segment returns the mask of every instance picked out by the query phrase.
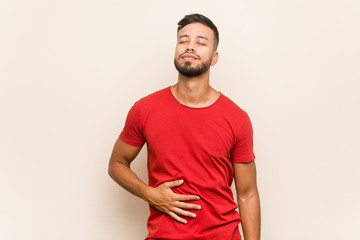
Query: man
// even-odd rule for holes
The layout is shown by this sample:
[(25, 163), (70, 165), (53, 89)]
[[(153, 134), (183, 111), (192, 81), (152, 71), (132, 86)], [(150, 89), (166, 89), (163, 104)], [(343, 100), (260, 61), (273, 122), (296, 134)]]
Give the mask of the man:
[[(150, 216), (148, 220), (148, 235), (146, 239), (211, 240), (241, 240), (238, 225), (242, 221), (245, 240), (260, 240), (260, 204), (256, 181), (256, 170), (252, 145), (252, 129), (250, 120), (247, 114), (227, 97), (214, 89), (209, 84), (210, 66), (215, 65), (218, 59), (217, 49), (219, 38), (218, 30), (211, 20), (200, 14), (186, 15), (179, 23), (174, 63), (179, 73), (176, 84), (146, 96), (135, 103), (129, 112), (124, 128), (115, 144), (109, 165), (109, 174), (119, 184), (133, 194), (150, 203)], [(142, 182), (129, 167), (146, 141), (147, 142), (149, 186)], [(235, 179), (239, 212), (235, 211), (238, 205), (234, 202), (231, 187), (233, 179)]]

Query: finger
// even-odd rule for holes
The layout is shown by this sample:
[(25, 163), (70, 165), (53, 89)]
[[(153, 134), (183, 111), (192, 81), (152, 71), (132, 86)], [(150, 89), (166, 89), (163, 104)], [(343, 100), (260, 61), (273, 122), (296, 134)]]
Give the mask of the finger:
[(182, 202), (178, 202), (174, 205), (177, 207), (183, 209), (188, 209), (199, 210), (201, 209), (201, 205), (193, 204)]
[(168, 212), (167, 214), (172, 218), (177, 221), (181, 223), (186, 224), (187, 222), (186, 220), (178, 216), (176, 213), (172, 212)]
[(176, 180), (172, 181), (166, 182), (164, 183), (167, 187), (171, 188), (179, 186), (185, 181), (182, 180)]
[(178, 208), (174, 207), (176, 208), (172, 208), (173, 213), (174, 212), (178, 215), (180, 215), (188, 217), (195, 218), (196, 216), (196, 214), (188, 211), (186, 211), (180, 208)]
[(179, 201), (190, 201), (194, 200), (192, 201), (199, 200), (200, 198), (200, 197), (196, 195), (187, 195), (179, 194), (175, 194), (175, 199)]

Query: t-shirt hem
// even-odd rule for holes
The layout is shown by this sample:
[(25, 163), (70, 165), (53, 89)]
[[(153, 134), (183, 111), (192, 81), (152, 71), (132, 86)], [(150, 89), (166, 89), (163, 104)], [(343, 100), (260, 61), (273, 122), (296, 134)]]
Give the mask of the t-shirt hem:
[(253, 154), (252, 156), (245, 158), (238, 159), (232, 160), (231, 161), (235, 163), (245, 163), (250, 162), (255, 160), (255, 156)]
[(143, 142), (141, 143), (133, 141), (130, 140), (125, 137), (121, 134), (120, 133), (119, 137), (122, 141), (132, 146), (137, 147), (141, 147), (145, 144)]

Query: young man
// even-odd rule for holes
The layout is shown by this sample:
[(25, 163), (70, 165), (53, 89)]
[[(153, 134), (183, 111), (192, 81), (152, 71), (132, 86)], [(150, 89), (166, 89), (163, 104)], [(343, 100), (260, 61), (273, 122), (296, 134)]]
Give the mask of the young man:
[[(260, 240), (260, 204), (256, 181), (256, 170), (253, 151), (251, 122), (247, 114), (227, 97), (214, 89), (209, 84), (210, 66), (215, 65), (218, 59), (217, 49), (219, 38), (217, 29), (211, 20), (200, 14), (192, 14), (184, 17), (178, 24), (177, 42), (174, 61), (176, 69), (179, 71), (178, 80), (176, 84), (146, 96), (135, 103), (129, 112), (124, 128), (115, 144), (109, 165), (109, 174), (119, 184), (133, 194), (150, 203), (150, 216), (148, 220), (148, 235), (146, 239), (209, 240), (241, 240), (238, 224), (242, 221), (245, 240)], [(147, 142), (149, 186), (142, 182), (129, 167), (146, 141)], [(238, 206), (240, 214), (236, 211), (237, 205), (233, 199), (231, 188), (232, 180), (235, 179)]]

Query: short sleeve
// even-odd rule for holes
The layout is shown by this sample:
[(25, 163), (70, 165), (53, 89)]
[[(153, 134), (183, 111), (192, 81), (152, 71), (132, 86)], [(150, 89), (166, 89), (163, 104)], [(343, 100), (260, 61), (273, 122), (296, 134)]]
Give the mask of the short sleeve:
[(246, 113), (246, 116), (235, 139), (235, 143), (233, 148), (231, 152), (231, 161), (240, 163), (243, 162), (249, 162), (255, 159), (255, 156), (253, 150), (253, 131), (251, 121), (248, 115)]
[(141, 121), (141, 110), (139, 105), (137, 101), (132, 107), (128, 113), (126, 120), (125, 125), (119, 137), (121, 140), (131, 145), (136, 147), (140, 147), (144, 145), (145, 141), (143, 134), (143, 131)]

